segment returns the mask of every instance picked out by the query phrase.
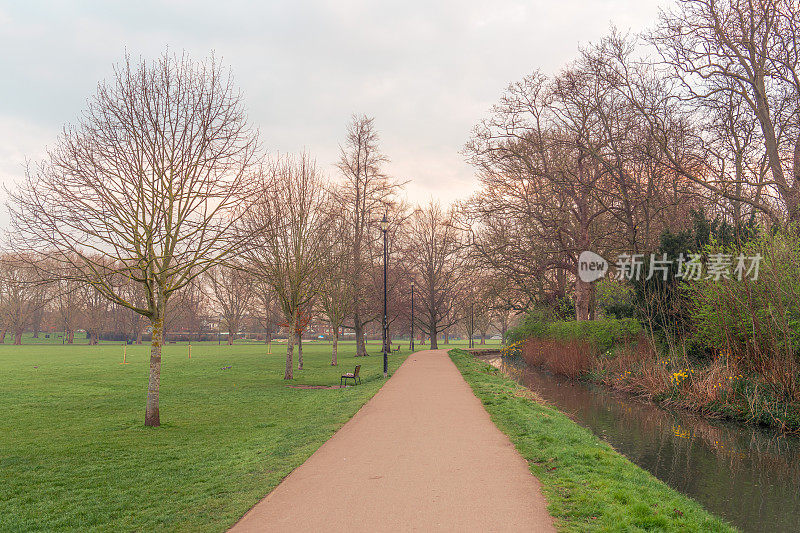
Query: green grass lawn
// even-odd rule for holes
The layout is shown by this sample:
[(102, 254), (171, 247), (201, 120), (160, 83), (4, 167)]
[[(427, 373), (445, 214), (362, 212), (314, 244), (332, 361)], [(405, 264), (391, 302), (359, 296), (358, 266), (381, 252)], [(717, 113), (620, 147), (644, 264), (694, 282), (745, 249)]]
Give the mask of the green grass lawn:
[[(382, 360), (374, 343), (369, 349), (376, 355), (355, 359), (353, 343), (340, 346), (339, 367), (330, 367), (330, 345), (306, 343), (304, 347), (305, 371), (296, 371), (293, 384), (338, 385), (340, 374), (362, 364), (363, 385), (340, 390), (309, 390), (288, 388), (283, 378), (285, 345), (274, 344), (269, 356), (263, 344), (222, 345), (193, 343), (191, 361), (184, 343), (164, 347), (161, 389), (161, 428), (145, 428), (143, 424), (148, 371), (149, 346), (127, 346), (127, 365), (121, 365), (122, 346), (0, 345), (0, 531), (224, 531), (346, 422), (382, 385)], [(402, 353), (390, 357), (390, 369), (394, 371), (409, 353), (405, 344)]]
[(502, 375), (493, 367), (460, 350), (452, 350), (450, 356), (500, 429), (507, 434), (542, 484), (548, 503), (548, 509), (555, 518), (560, 531), (658, 531), (681, 532), (733, 531), (726, 523), (706, 511), (696, 502), (672, 489), (649, 473), (635, 465), (587, 430), (574, 423), (564, 414), (531, 398), (530, 391)]

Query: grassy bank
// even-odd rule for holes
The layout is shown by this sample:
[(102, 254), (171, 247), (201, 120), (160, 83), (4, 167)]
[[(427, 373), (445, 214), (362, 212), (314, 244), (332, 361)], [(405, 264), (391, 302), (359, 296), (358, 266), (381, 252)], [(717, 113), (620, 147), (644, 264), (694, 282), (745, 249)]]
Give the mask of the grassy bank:
[[(546, 323), (518, 334), (529, 336), (511, 345), (508, 349), (523, 358), (529, 364), (575, 379), (583, 379), (628, 392), (662, 404), (689, 409), (711, 417), (735, 419), (742, 422), (772, 426), (788, 431), (800, 431), (800, 404), (786, 395), (781, 386), (764, 374), (747, 369), (742, 360), (726, 351), (717, 351), (702, 358), (690, 358), (685, 350), (654, 343), (634, 319), (616, 320), (605, 319), (595, 321)], [(796, 378), (787, 374), (788, 381)]]
[(616, 452), (608, 445), (558, 411), (535, 401), (530, 391), (499, 374), (497, 370), (461, 350), (451, 350), (450, 356), (500, 429), (506, 433), (529, 464), (532, 471), (540, 480), (549, 503), (548, 510), (557, 519), (559, 528), (564, 531), (731, 531), (729, 526), (703, 509), (699, 504), (675, 491)]
[[(263, 344), (224, 345), (194, 343), (189, 361), (187, 345), (168, 345), (164, 350), (161, 392), (162, 428), (143, 427), (149, 347), (127, 346), (127, 365), (121, 365), (121, 345), (28, 346), (0, 346), (0, 531), (224, 531), (316, 450), (382, 386), (382, 359), (376, 356), (355, 359), (353, 344), (340, 345), (338, 368), (330, 366), (330, 347), (326, 344), (306, 343), (304, 352), (305, 370), (295, 372), (294, 385), (339, 385), (339, 375), (361, 363), (362, 386), (338, 390), (288, 388), (283, 376), (285, 345), (274, 345), (269, 356)], [(390, 356), (391, 370), (395, 370), (409, 352), (404, 348), (402, 354)]]

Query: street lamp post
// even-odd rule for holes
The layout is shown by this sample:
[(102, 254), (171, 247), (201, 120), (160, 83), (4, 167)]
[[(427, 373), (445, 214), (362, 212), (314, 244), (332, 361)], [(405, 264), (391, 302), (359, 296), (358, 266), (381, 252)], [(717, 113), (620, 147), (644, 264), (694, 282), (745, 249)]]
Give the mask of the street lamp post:
[(410, 350), (413, 352), (415, 348), (414, 343), (414, 296), (415, 284), (412, 279), (411, 286), (411, 325), (410, 346)]
[(473, 341), (474, 335), (474, 303), (471, 303), (470, 312), (470, 331), (469, 348), (474, 348), (474, 339)]
[(387, 268), (388, 258), (387, 234), (389, 223), (385, 212), (380, 224), (381, 230), (383, 233), (383, 285), (384, 292), (383, 305), (383, 332), (382, 336), (383, 342), (383, 370), (384, 378), (388, 378), (388, 353), (387, 349), (388, 337), (388, 308), (387, 299), (388, 295), (387, 286), (387, 276), (388, 270)]

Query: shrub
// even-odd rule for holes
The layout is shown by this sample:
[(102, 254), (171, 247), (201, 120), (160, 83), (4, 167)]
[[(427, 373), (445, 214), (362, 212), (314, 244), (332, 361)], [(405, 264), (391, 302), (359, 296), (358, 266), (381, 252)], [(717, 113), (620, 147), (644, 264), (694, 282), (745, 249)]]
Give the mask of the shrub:
[(638, 320), (630, 318), (624, 319), (606, 319), (590, 321), (566, 321), (549, 324), (544, 336), (554, 339), (567, 341), (572, 340), (580, 340), (584, 341), (597, 352), (604, 352), (619, 344), (623, 344), (633, 341), (643, 332)]
[[(685, 289), (677, 276), (677, 264), (673, 263), (668, 267), (667, 280), (657, 274), (647, 280), (644, 275), (650, 271), (650, 256), (646, 255), (642, 269), (643, 278), (631, 282), (635, 296), (636, 315), (645, 323), (651, 331), (669, 340), (682, 337), (688, 323), (688, 299)], [(691, 232), (670, 233), (666, 232), (661, 236), (659, 248), (654, 251), (657, 258), (666, 254), (667, 258), (673, 260), (683, 254), (694, 251), (695, 238)]]
[(505, 340), (506, 344), (514, 344), (524, 341), (529, 338), (542, 336), (547, 329), (546, 320), (546, 316), (545, 312), (539, 309), (534, 309), (525, 314), (518, 325), (509, 329), (506, 333)]
[(534, 310), (527, 313), (519, 324), (507, 332), (505, 341), (509, 344), (521, 342), (533, 338), (550, 338), (560, 340), (578, 340), (585, 341), (596, 350), (605, 351), (617, 344), (624, 344), (637, 338), (642, 332), (642, 328), (638, 320), (632, 318), (616, 319), (602, 319), (591, 321), (566, 321), (548, 322), (543, 312), (539, 310)]
[(752, 281), (745, 275), (741, 281), (734, 276), (729, 279), (707, 279), (686, 284), (692, 302), (691, 315), (695, 328), (694, 340), (718, 357), (724, 355), (732, 358), (746, 370), (758, 373), (786, 400), (800, 400), (800, 389), (798, 381), (800, 342), (800, 238), (795, 230), (781, 233), (766, 233), (742, 246), (741, 251), (719, 246), (708, 246), (707, 253), (730, 253), (735, 257), (740, 253), (746, 256), (762, 255), (758, 279)]
[(630, 283), (623, 283), (619, 281), (607, 278), (603, 278), (595, 283), (596, 304), (606, 318), (631, 318), (635, 316), (635, 295), (633, 287)]
[[(677, 276), (678, 264), (674, 262), (669, 266), (666, 280), (657, 275), (648, 280), (643, 277), (630, 283), (634, 292), (635, 315), (645, 323), (650, 331), (669, 344), (673, 344), (683, 339), (691, 328), (690, 312), (691, 302), (685, 286)], [(675, 233), (666, 230), (661, 236), (658, 248), (652, 252), (659, 258), (665, 253), (667, 258), (674, 261), (680, 254), (704, 252), (711, 243), (719, 243), (724, 247), (730, 249), (737, 243), (745, 243), (751, 241), (756, 235), (755, 219), (751, 217), (746, 223), (729, 224), (723, 219), (717, 218), (712, 220), (702, 211), (692, 211), (693, 220), (691, 229)], [(648, 273), (650, 268), (650, 255), (645, 253), (642, 268), (644, 274)]]

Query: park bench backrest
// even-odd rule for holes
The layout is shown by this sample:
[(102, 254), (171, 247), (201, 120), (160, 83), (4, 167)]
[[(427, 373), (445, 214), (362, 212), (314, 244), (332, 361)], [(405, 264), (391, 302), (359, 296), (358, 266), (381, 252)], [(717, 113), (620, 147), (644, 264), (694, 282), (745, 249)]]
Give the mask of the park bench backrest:
[(359, 373), (361, 365), (356, 365), (354, 371), (353, 376), (355, 377), (359, 377)]

